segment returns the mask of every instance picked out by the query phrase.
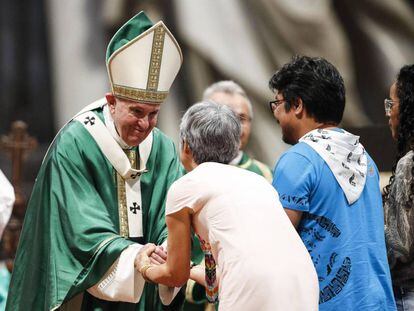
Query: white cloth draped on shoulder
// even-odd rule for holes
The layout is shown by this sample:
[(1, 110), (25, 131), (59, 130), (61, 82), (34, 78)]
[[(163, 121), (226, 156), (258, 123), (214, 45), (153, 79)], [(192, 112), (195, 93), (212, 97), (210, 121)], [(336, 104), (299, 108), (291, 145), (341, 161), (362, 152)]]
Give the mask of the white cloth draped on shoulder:
[(354, 203), (360, 196), (365, 186), (367, 170), (367, 158), (365, 150), (359, 140), (359, 136), (354, 135), (341, 129), (317, 129), (309, 132), (298, 141), (307, 143), (310, 146), (322, 157), (331, 170), (342, 189), (343, 190), (349, 204)]

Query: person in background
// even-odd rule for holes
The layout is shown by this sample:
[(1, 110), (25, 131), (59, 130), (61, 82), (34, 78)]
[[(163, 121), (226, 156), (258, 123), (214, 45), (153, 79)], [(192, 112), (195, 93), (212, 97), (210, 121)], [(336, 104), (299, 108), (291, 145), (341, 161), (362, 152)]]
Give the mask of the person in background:
[[(144, 251), (136, 259), (136, 264), (142, 275), (150, 281), (171, 286), (180, 286), (186, 282), (189, 277), (206, 286), (209, 300), (215, 301), (218, 286), (219, 310), (254, 310), (269, 311), (318, 310), (318, 285), (317, 276), (308, 252), (290, 222), (279, 201), (277, 192), (264, 178), (254, 173), (228, 164), (238, 152), (240, 140), (240, 125), (238, 117), (228, 107), (211, 102), (202, 102), (189, 108), (183, 117), (180, 127), (181, 150), (180, 157), (183, 165), (188, 173), (174, 183), (169, 190), (166, 205), (166, 221), (168, 229), (168, 252), (167, 263), (160, 265), (153, 265)], [(198, 236), (206, 256), (206, 269), (196, 266), (190, 269), (190, 243), (191, 227)], [(213, 268), (217, 262), (217, 269)]]
[(270, 183), (272, 180), (272, 173), (270, 168), (266, 165), (248, 156), (246, 152), (244, 151), (249, 141), (253, 117), (253, 110), (251, 102), (242, 87), (233, 81), (221, 81), (214, 83), (205, 89), (203, 96), (203, 100), (211, 100), (219, 104), (222, 104), (227, 106), (233, 110), (239, 118), (241, 123), (241, 142), (239, 151), (234, 159), (229, 163), (240, 167), (256, 173), (266, 178)]
[(390, 98), (385, 99), (385, 109), (389, 122), (392, 137), (397, 143), (397, 154), (389, 183), (384, 190), (385, 232), (391, 274), (398, 311), (414, 311), (414, 305), (414, 65), (406, 65), (400, 69), (395, 82), (391, 85), (389, 94)]
[[(11, 215), (15, 198), (14, 190), (13, 187), (0, 169), (0, 241), (1, 241), (4, 230), (6, 227)], [(10, 279), (10, 274), (4, 261), (0, 261), (0, 311), (5, 310), (6, 301)]]
[(284, 142), (294, 145), (281, 156), (276, 165), (273, 184), (280, 196), (281, 203), (310, 253), (318, 274), (320, 291), (319, 306), (320, 311), (329, 310), (396, 310), (387, 258), (384, 235), (384, 219), (377, 167), (360, 142), (358, 137), (338, 127), (342, 119), (345, 106), (345, 92), (344, 81), (335, 67), (325, 59), (317, 57), (296, 56), (276, 72), (270, 80), (269, 86), (275, 93), (275, 99), (270, 102), (270, 109), (281, 129)]
[[(155, 127), (160, 109), (179, 70), (182, 62), (182, 54), (177, 42), (163, 22), (154, 23), (141, 11), (120, 28), (112, 38), (107, 48), (106, 62), (112, 91), (85, 108), (63, 127), (52, 143), (41, 165), (28, 206), (14, 266), (6, 310), (161, 310), (164, 304), (173, 309), (179, 308), (172, 299), (178, 290), (146, 283), (134, 266), (134, 260), (148, 242), (160, 245), (166, 240), (167, 234), (165, 219), (165, 199), (169, 186), (181, 176), (181, 167), (173, 141)], [(150, 259), (155, 263), (165, 263), (166, 255), (163, 249), (157, 245)]]

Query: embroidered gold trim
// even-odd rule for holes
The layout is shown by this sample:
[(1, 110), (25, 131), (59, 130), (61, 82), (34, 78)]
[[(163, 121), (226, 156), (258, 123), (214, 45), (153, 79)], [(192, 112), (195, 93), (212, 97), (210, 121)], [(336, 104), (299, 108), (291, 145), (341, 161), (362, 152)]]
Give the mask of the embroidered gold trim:
[[(119, 222), (119, 227), (120, 235), (125, 238), (129, 237), (128, 214), (126, 195), (125, 181), (119, 173), (117, 173), (117, 178), (118, 200)], [(136, 169), (137, 160), (136, 159), (136, 150), (124, 150), (131, 164), (132, 168)]]
[(131, 150), (127, 150), (125, 151), (128, 158), (131, 164), (131, 168), (136, 169), (137, 167), (136, 155), (136, 151), (132, 149)]
[(164, 28), (160, 25), (154, 29), (154, 32), (151, 55), (150, 64), (148, 75), (147, 86), (147, 90), (157, 90), (158, 88), (159, 79), (162, 59), (163, 49), (164, 46), (165, 32)]
[(115, 96), (136, 101), (142, 101), (152, 103), (160, 103), (164, 102), (168, 95), (168, 92), (153, 91), (149, 90), (145, 90), (129, 87), (117, 85), (113, 85), (113, 91)]
[(120, 236), (127, 238), (129, 236), (128, 221), (127, 211), (126, 196), (125, 182), (121, 175), (117, 172), (117, 178), (118, 200), (119, 222), (119, 232)]
[(101, 242), (98, 247), (95, 251), (93, 255), (95, 256), (100, 249), (108, 243), (117, 238), (117, 237), (118, 236), (114, 235), (110, 237)]

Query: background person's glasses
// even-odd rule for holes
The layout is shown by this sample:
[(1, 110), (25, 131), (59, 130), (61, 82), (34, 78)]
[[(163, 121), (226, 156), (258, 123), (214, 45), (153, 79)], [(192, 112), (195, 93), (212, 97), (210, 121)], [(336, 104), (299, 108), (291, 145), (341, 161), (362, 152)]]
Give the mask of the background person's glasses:
[(272, 113), (273, 114), (276, 109), (279, 105), (285, 101), (283, 98), (282, 100), (278, 100), (270, 101), (269, 104), (270, 109)]
[(394, 101), (390, 99), (386, 98), (384, 101), (385, 113), (386, 116), (390, 116), (391, 110), (394, 104)]

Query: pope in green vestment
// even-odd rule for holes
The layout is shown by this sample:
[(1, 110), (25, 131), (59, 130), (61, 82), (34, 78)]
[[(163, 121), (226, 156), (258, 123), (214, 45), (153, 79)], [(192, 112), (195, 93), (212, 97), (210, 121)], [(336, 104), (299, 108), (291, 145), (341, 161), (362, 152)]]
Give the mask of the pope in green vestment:
[[(73, 119), (61, 130), (48, 150), (38, 174), (28, 206), (14, 266), (6, 310), (58, 310), (74, 297), (81, 297), (81, 310), (161, 310), (161, 303), (158, 294), (158, 286), (146, 283), (138, 303), (112, 302), (97, 298), (85, 291), (97, 284), (125, 249), (137, 242), (121, 233), (122, 219), (122, 209), (133, 208), (125, 206), (120, 189), (124, 180), (114, 167), (111, 161), (83, 122)], [(145, 37), (151, 51), (155, 45), (162, 48), (163, 41), (170, 35), (163, 24), (157, 24), (155, 30), (147, 17), (141, 12), (128, 22), (114, 37), (124, 36), (126, 30), (130, 37), (117, 47), (125, 54), (119, 53), (120, 62), (111, 58), (112, 65), (108, 65), (112, 89), (110, 96), (117, 103), (107, 104), (114, 109), (130, 109), (134, 115), (128, 115), (129, 120), (138, 120), (136, 126), (156, 115), (181, 64), (181, 59), (175, 61), (173, 57), (180, 58), (182, 53), (175, 50), (167, 63), (169, 67), (179, 61), (179, 65), (172, 68), (164, 68), (160, 57), (150, 53), (151, 58), (148, 62), (159, 65), (158, 76), (150, 72), (144, 82), (134, 77), (121, 78), (122, 72), (134, 69), (134, 62), (140, 62), (127, 48), (133, 46), (135, 52), (148, 47), (140, 43), (140, 35), (155, 34), (152, 41)], [(142, 213), (142, 235), (139, 239), (140, 244), (151, 243), (159, 245), (167, 239), (165, 220), (165, 199), (169, 186), (183, 174), (174, 143), (158, 129), (152, 127), (152, 141), (144, 172), (139, 176), (141, 203), (139, 207)], [(89, 118), (90, 124), (94, 125), (99, 121), (108, 126), (104, 114), (104, 103), (91, 110), (95, 117)], [(142, 155), (141, 144), (125, 150), (131, 163), (139, 163)], [(164, 85), (150, 84), (161, 77)], [(163, 58), (169, 58), (169, 51), (165, 48)], [(148, 122), (155, 127), (156, 119)], [(114, 38), (107, 49), (113, 46)], [(122, 68), (126, 62), (129, 68)], [(137, 32), (134, 26), (141, 27)], [(116, 117), (114, 121), (117, 131)], [(178, 44), (173, 49), (179, 49)]]

